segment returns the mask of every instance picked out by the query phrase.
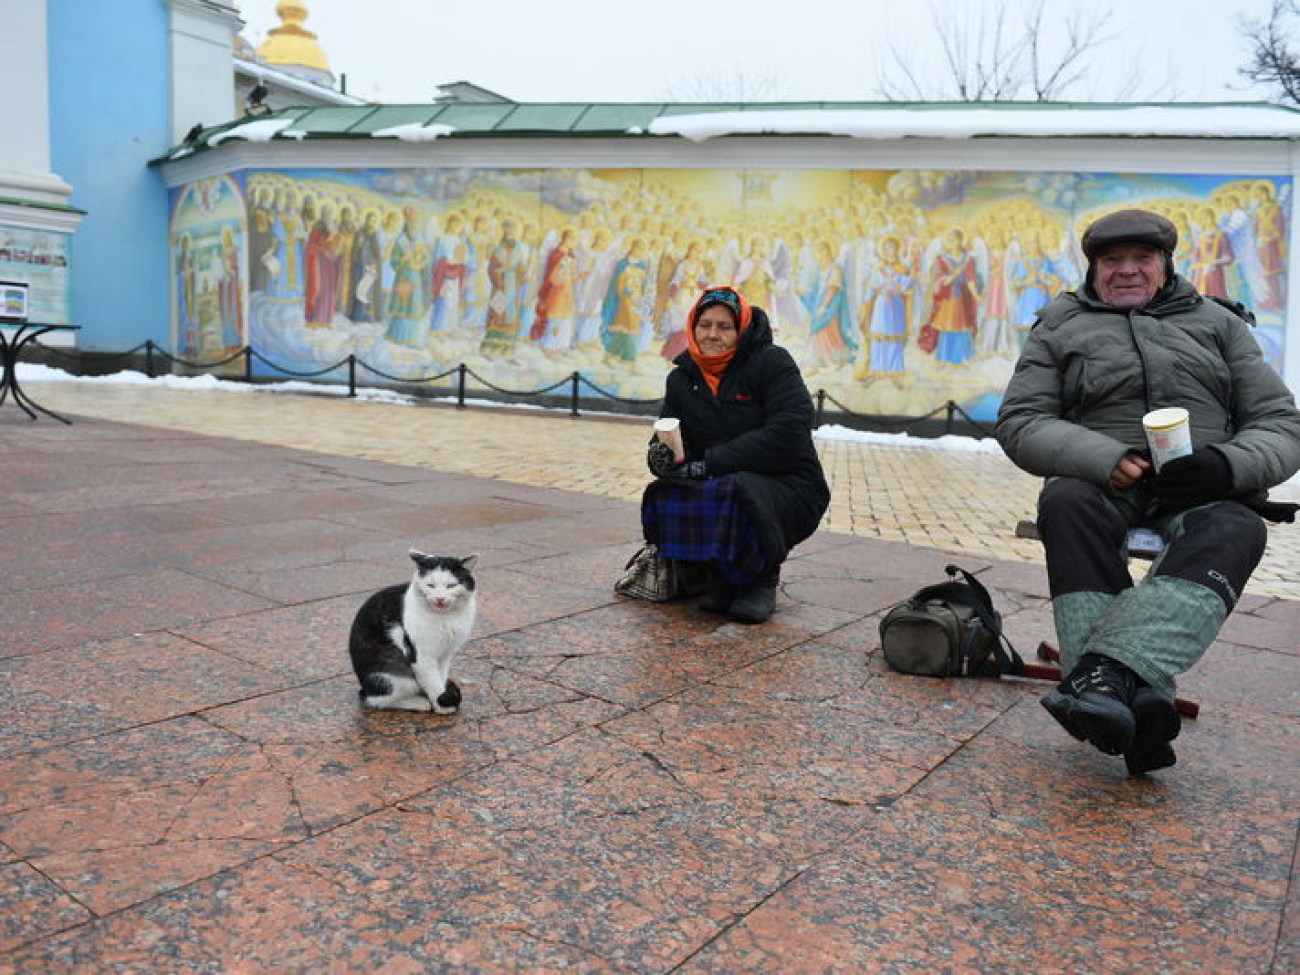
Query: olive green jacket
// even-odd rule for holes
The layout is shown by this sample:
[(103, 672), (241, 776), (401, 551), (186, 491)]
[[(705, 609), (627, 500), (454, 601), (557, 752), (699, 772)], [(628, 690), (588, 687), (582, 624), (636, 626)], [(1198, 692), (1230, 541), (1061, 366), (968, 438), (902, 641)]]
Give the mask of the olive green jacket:
[(1300, 471), (1300, 412), (1280, 375), (1264, 361), (1247, 322), (1219, 303), (1204, 298), (1184, 279), (1177, 276), (1144, 307), (1124, 310), (1101, 302), (1088, 286), (1062, 294), (1042, 309), (1016, 366), (999, 411), (995, 436), (1011, 460), (1031, 475), (1075, 477), (1108, 488), (1111, 471), (1127, 452), (1148, 452), (1141, 417), (1150, 410), (1181, 405), (1190, 412), (1193, 448), (1213, 445), (1228, 459), (1233, 479), (1233, 496), (1247, 502), (1263, 500), (1267, 490)]

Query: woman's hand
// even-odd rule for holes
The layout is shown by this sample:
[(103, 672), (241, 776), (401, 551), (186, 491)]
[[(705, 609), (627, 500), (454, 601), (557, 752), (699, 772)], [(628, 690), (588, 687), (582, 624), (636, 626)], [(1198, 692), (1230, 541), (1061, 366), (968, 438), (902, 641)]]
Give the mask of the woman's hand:
[(655, 438), (650, 443), (647, 454), (647, 464), (650, 471), (655, 477), (661, 478), (671, 476), (673, 469), (677, 466), (673, 450), (669, 445)]

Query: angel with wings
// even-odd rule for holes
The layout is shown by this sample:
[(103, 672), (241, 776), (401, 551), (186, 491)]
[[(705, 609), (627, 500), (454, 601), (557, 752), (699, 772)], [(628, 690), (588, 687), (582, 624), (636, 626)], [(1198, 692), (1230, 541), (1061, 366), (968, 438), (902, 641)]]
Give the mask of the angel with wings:
[(929, 302), (929, 313), (921, 332), (920, 347), (940, 362), (956, 365), (969, 361), (973, 353), (973, 339), (979, 324), (978, 314), (987, 261), (982, 239), (976, 238), (968, 245), (965, 233), (959, 228), (953, 227), (932, 243), (927, 254), (925, 277)]

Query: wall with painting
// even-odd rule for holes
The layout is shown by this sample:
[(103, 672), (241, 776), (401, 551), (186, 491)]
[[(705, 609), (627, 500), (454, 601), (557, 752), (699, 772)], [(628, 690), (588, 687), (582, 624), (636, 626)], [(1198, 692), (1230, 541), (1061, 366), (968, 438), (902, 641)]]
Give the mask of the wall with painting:
[(248, 345), (287, 370), (314, 371), (352, 354), (381, 373), (412, 378), (428, 377), (463, 362), (494, 384), (518, 390), (546, 386), (577, 370), (602, 389), (630, 398), (657, 398), (670, 358), (682, 349), (686, 311), (703, 285), (730, 282), (770, 312), (779, 342), (793, 351), (813, 389), (823, 389), (850, 410), (872, 414), (921, 415), (953, 399), (978, 419), (990, 419), (1036, 311), (1054, 292), (1080, 284), (1084, 269), (1076, 244), (1081, 228), (1101, 213), (1129, 205), (1166, 213), (1181, 230), (1177, 266), (1202, 292), (1242, 300), (1258, 314), (1257, 336), (1269, 362), (1283, 368), (1292, 181), (1285, 177), (1094, 172), (1016, 172), (895, 169), (429, 168), (249, 168), (188, 182), (172, 190), (170, 234), (174, 350), (183, 358), (212, 361)]

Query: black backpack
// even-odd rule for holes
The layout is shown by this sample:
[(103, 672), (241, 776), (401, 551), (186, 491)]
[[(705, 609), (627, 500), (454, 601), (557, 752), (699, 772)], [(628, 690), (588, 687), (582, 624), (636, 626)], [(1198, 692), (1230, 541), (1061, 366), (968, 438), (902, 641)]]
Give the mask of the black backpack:
[(987, 589), (974, 576), (954, 565), (947, 565), (949, 581), (925, 587), (891, 609), (880, 623), (881, 644), (885, 659), (892, 668), (903, 673), (940, 677), (997, 677), (1004, 674), (1017, 675), (1024, 671), (1024, 662), (1001, 631), (1001, 615), (995, 610)]

